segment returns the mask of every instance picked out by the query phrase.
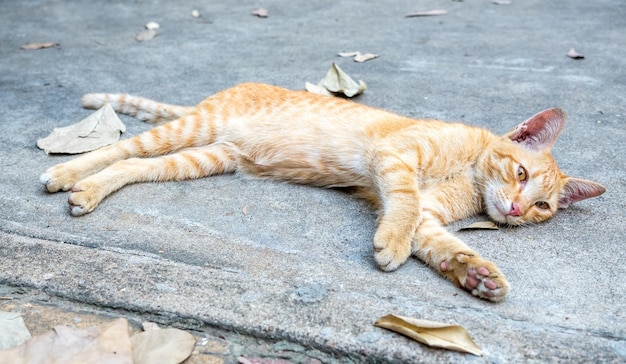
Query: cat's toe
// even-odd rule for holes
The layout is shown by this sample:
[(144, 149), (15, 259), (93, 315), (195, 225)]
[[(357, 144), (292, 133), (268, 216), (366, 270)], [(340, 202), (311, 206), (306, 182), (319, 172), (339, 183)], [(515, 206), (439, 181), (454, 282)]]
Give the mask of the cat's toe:
[(495, 302), (502, 300), (509, 291), (509, 286), (504, 276), (494, 266), (490, 269), (486, 268), (483, 265), (475, 268), (473, 267), (468, 268), (467, 272), (467, 276), (463, 285), (464, 288), (475, 296)]
[(497, 275), (492, 275), (488, 269), (484, 267), (479, 267), (477, 268), (469, 268), (467, 272), (464, 288), (476, 296), (493, 301), (498, 301), (502, 299), (508, 290), (508, 284), (504, 281), (497, 282), (498, 278)]
[(494, 264), (479, 257), (467, 254), (458, 254), (456, 259), (449, 262), (442, 262), (440, 265), (441, 272), (453, 280), (461, 287), (475, 296), (484, 299), (495, 302), (500, 301), (505, 297), (509, 290), (509, 285), (505, 277)]
[(97, 205), (99, 204), (100, 200), (95, 190), (86, 186), (81, 186), (78, 184), (71, 188), (71, 192), (72, 191), (68, 198), (68, 202), (71, 214), (75, 216), (78, 216), (86, 214), (94, 210)]

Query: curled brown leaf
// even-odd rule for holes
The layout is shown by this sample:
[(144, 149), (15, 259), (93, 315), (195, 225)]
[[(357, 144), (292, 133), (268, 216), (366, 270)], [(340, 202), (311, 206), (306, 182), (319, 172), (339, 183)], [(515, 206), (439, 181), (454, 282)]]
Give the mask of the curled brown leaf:
[(481, 348), (477, 346), (470, 336), (466, 329), (461, 326), (442, 323), (432, 321), (400, 316), (389, 314), (376, 321), (375, 326), (387, 329), (404, 335), (412, 339), (429, 346), (468, 353), (478, 356), (482, 356), (482, 352)]

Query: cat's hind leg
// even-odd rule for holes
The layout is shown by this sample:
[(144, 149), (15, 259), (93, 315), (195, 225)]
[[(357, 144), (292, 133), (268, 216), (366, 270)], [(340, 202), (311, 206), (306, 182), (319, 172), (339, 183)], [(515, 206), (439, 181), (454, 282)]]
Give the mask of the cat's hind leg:
[(433, 218), (424, 213), (424, 218), (412, 241), (412, 253), (441, 275), (449, 279), (457, 286), (480, 298), (496, 302), (502, 300), (509, 291), (509, 284), (505, 277), (494, 263), (484, 259), (460, 240), (447, 231)]
[(188, 148), (175, 153), (153, 158), (131, 158), (119, 161), (97, 173), (80, 180), (72, 187), (68, 201), (71, 213), (76, 216), (92, 212), (104, 198), (126, 185), (141, 182), (151, 182), (194, 179), (217, 174), (233, 173), (236, 168), (236, 161), (228, 146), (217, 144), (207, 146)]
[(129, 139), (121, 140), (109, 146), (93, 151), (67, 162), (56, 165), (48, 169), (40, 178), (40, 182), (45, 185), (48, 192), (69, 191), (75, 183), (121, 160), (134, 157), (149, 157), (167, 154), (184, 148), (208, 145), (214, 141), (216, 135), (215, 124), (210, 115), (192, 114), (159, 126)]

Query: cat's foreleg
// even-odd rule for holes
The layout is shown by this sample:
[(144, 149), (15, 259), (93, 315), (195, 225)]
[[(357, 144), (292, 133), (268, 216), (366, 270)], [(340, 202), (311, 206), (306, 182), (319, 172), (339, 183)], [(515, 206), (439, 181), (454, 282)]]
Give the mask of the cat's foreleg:
[(412, 240), (412, 253), (427, 264), (441, 275), (449, 279), (456, 285), (478, 297), (496, 302), (502, 300), (509, 291), (509, 285), (505, 277), (493, 262), (484, 259), (460, 240), (447, 231), (435, 220), (426, 213)]
[(415, 230), (420, 222), (420, 196), (418, 188), (416, 171), (394, 153), (379, 151), (374, 159), (373, 168), (377, 188), (381, 204), (380, 208), (379, 223), (374, 239), (375, 260), (381, 269), (387, 271), (395, 270), (407, 260), (411, 253), (411, 239)]
[(232, 173), (236, 168), (236, 161), (227, 146), (221, 145), (211, 145), (202, 147), (190, 148), (168, 155), (152, 158), (132, 158), (119, 161), (97, 173), (77, 182), (71, 189), (71, 193), (68, 199), (71, 213), (76, 216), (85, 214), (94, 210), (105, 197), (126, 185), (141, 182), (151, 182), (193, 179), (217, 174)]

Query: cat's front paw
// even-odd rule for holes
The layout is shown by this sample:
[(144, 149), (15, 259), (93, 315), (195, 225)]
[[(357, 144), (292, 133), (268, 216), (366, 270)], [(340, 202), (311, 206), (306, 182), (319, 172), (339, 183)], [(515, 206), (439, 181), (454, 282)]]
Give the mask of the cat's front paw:
[(80, 181), (71, 188), (71, 192), (68, 198), (68, 202), (71, 214), (75, 216), (78, 216), (86, 214), (94, 210), (103, 198), (97, 186), (85, 181)]
[(60, 191), (68, 191), (73, 187), (78, 180), (79, 177), (77, 173), (64, 164), (59, 164), (48, 169), (45, 173), (40, 176), (40, 181), (46, 188), (48, 192), (52, 193)]
[(374, 239), (375, 260), (379, 268), (385, 271), (392, 271), (396, 269), (406, 261), (410, 255), (411, 251), (410, 241), (407, 239), (401, 239), (393, 234), (385, 234), (378, 231)]
[(495, 265), (495, 264), (472, 254), (458, 253), (455, 258), (448, 261), (441, 262), (440, 267), (441, 273), (452, 280), (456, 284), (479, 298), (486, 299), (495, 302), (502, 300), (509, 291), (509, 285), (505, 277)]

